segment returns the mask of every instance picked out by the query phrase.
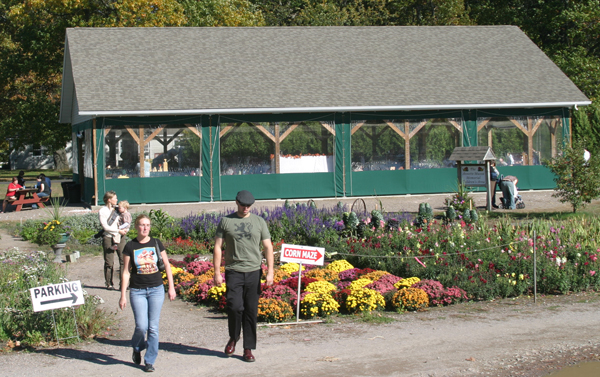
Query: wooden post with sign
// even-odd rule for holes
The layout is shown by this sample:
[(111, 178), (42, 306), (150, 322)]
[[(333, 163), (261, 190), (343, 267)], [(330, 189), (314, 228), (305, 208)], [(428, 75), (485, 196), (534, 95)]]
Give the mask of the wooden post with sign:
[(486, 187), (487, 196), (486, 203), (487, 211), (492, 209), (491, 203), (492, 187), (490, 187), (490, 162), (496, 160), (495, 156), (491, 148), (487, 146), (478, 146), (474, 147), (456, 147), (449, 158), (449, 160), (456, 161), (457, 169), (458, 182), (466, 186), (473, 187)]

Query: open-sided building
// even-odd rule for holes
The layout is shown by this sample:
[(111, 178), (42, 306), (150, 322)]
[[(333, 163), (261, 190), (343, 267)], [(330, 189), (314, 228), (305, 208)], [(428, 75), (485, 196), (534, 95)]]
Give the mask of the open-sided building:
[(518, 176), (520, 189), (554, 188), (553, 175), (544, 165), (570, 137), (570, 109), (591, 102), (548, 57), (516, 26), (443, 26), (437, 27), (265, 27), (243, 28), (76, 28), (67, 30), (60, 121), (73, 125), (74, 177), (83, 184), (82, 197), (88, 203), (97, 204), (108, 189), (133, 203), (182, 202), (233, 200), (238, 189), (251, 190), (258, 199), (359, 196), (451, 192), (457, 185), (455, 163), (448, 158), (456, 146), (492, 146), (501, 174)]

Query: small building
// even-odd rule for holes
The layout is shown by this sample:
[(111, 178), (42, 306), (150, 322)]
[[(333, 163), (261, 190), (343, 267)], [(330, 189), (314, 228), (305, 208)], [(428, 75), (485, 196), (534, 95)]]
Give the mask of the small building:
[(131, 28), (73, 28), (66, 33), (60, 122), (73, 125), (74, 177), (83, 184), (82, 199), (91, 204), (101, 203), (105, 191), (114, 190), (132, 203), (183, 202), (233, 200), (238, 189), (250, 189), (258, 199), (359, 196), (451, 192), (456, 186), (455, 163), (448, 158), (456, 146), (492, 146), (501, 173), (519, 176), (520, 189), (545, 189), (554, 187), (553, 175), (542, 162), (555, 156), (559, 147), (570, 140), (570, 108), (587, 105), (591, 102), (517, 26), (385, 27)]

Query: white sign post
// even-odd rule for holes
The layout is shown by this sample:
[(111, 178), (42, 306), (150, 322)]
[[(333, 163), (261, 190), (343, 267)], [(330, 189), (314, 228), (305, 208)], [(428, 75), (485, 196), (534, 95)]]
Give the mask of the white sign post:
[(301, 288), (302, 264), (321, 265), (321, 267), (324, 263), (325, 250), (324, 248), (305, 246), (298, 245), (282, 244), (280, 261), (298, 263), (299, 265), (298, 283), (297, 304), (297, 318), (296, 322), (299, 322), (300, 312)]
[(83, 293), (80, 281), (73, 281), (71, 282), (66, 282), (37, 287), (30, 289), (31, 296), (34, 312), (42, 311), (66, 307), (76, 306), (84, 304), (84, 300)]

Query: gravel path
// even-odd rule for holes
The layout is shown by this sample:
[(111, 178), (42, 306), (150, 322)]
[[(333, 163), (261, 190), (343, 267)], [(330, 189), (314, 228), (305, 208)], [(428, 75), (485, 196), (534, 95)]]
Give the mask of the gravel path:
[[(335, 317), (326, 323), (260, 327), (255, 363), (244, 363), (239, 349), (232, 358), (223, 357), (223, 349), (227, 340), (227, 322), (225, 316), (181, 301), (165, 302), (161, 318), (160, 350), (155, 375), (186, 375), (255, 376), (270, 375), (293, 376), (411, 376), (420, 377), (519, 376), (538, 377), (575, 362), (600, 359), (599, 325), (600, 295), (594, 293), (539, 297), (536, 303), (528, 297), (487, 302), (468, 303), (414, 313), (397, 314), (385, 312), (381, 315), (392, 318), (389, 323), (362, 322), (355, 318)], [(116, 325), (99, 338), (73, 346), (64, 346), (30, 352), (0, 353), (0, 375), (21, 376), (54, 376), (75, 375), (98, 376), (128, 376), (144, 373), (131, 360), (129, 341), (133, 330), (133, 318), (130, 307), (123, 311), (117, 309), (119, 292), (104, 290), (102, 274), (103, 259), (99, 256), (83, 256), (77, 263), (66, 264), (69, 280), (80, 280), (90, 294), (98, 295), (104, 299), (103, 308), (114, 317)], [(441, 204), (446, 196), (414, 197), (393, 200), (382, 198), (386, 210), (416, 210), (420, 202), (427, 201), (435, 207)], [(36, 247), (12, 237), (0, 230), (2, 249), (14, 246), (24, 249)], [(552, 192), (533, 192), (540, 209), (560, 206), (555, 199), (549, 199)], [(197, 204), (184, 206), (162, 205), (163, 209), (175, 216), (182, 216), (198, 209)], [(232, 208), (232, 203), (218, 203), (221, 207)], [(204, 204), (201, 210), (217, 210)], [(529, 192), (523, 192), (526, 202)]]

